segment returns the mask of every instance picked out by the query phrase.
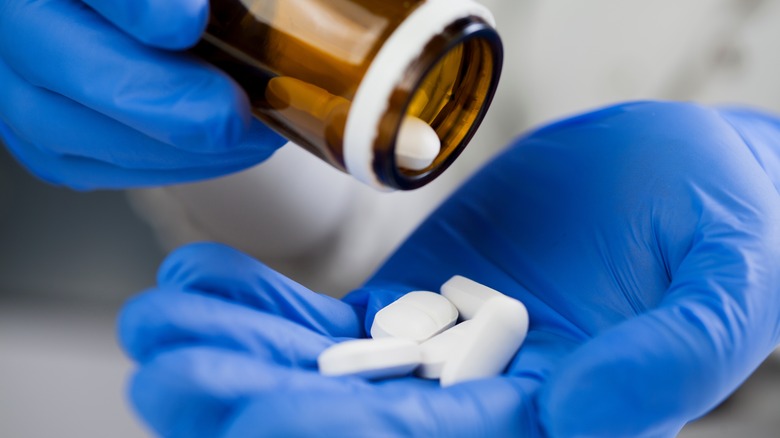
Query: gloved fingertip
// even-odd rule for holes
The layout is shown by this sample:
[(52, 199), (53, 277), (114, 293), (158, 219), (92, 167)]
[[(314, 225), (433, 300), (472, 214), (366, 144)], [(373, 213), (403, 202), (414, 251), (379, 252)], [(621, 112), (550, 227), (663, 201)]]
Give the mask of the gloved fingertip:
[[(234, 150), (247, 150), (258, 151), (262, 156), (263, 160), (268, 158), (278, 149), (289, 141), (253, 116), (250, 102), (242, 87), (231, 78), (211, 66), (206, 66), (217, 74), (212, 74), (203, 96), (217, 97), (206, 100), (191, 113), (195, 123), (193, 127), (198, 132), (202, 141), (194, 143), (199, 152), (210, 153), (218, 153)], [(187, 140), (183, 140), (182, 145), (193, 144)], [(197, 110), (202, 108), (199, 116)]]
[(147, 359), (148, 353), (145, 349), (141, 348), (142, 345), (148, 345), (144, 341), (147, 334), (143, 329), (144, 326), (148, 326), (148, 317), (157, 313), (152, 310), (154, 306), (159, 305), (158, 294), (156, 289), (149, 289), (129, 299), (123, 306), (118, 315), (116, 325), (117, 340), (120, 346), (129, 358), (139, 363), (143, 362)]
[(262, 150), (266, 150), (269, 156), (282, 147), (291, 142), (258, 120), (251, 119), (249, 128), (244, 137), (242, 144), (254, 149)]
[[(217, 85), (215, 85), (223, 89), (216, 91), (226, 98), (226, 104), (214, 109), (214, 113), (204, 125), (213, 128), (205, 133), (211, 140), (207, 147), (209, 152), (220, 152), (228, 150), (234, 150), (240, 148), (250, 132), (252, 125), (252, 116), (249, 101), (242, 89), (230, 79), (226, 78)], [(254, 145), (259, 148), (266, 148), (264, 144)]]
[(157, 280), (159, 285), (179, 284), (186, 281), (191, 273), (204, 263), (215, 262), (220, 261), (238, 256), (245, 257), (249, 257), (224, 244), (212, 242), (197, 242), (185, 245), (175, 250), (168, 255), (159, 268), (157, 276)]
[[(156, 102), (157, 105), (170, 109), (169, 113), (159, 115), (170, 118), (166, 131), (162, 132), (160, 139), (180, 149), (203, 154), (214, 154), (239, 149), (252, 127), (252, 117), (248, 99), (238, 84), (224, 74), (211, 66), (203, 64), (206, 70), (202, 76), (195, 78), (187, 87), (179, 89), (174, 95), (166, 96), (164, 101)], [(265, 143), (253, 146), (259, 149), (267, 148)], [(131, 105), (135, 105), (136, 101), (131, 101)]]

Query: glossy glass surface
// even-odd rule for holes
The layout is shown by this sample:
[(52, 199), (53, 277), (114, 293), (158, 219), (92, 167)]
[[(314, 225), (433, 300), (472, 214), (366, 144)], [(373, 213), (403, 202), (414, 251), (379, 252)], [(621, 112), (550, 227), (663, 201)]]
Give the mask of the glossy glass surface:
[(212, 0), (210, 21), (202, 42), (197, 49), (200, 54), (232, 75), (248, 93), (256, 116), (274, 127), (287, 137), (343, 170), (342, 143), (346, 117), (351, 101), (371, 61), (387, 37), (421, 1), (347, 0)]
[[(344, 131), (352, 100), (369, 66), (384, 42), (423, 0), (410, 1), (378, 0), (211, 0), (211, 17), (206, 33), (195, 51), (228, 73), (247, 91), (254, 115), (288, 138), (341, 170), (345, 170), (343, 151)], [(472, 35), (474, 20), (467, 19), (452, 25), (423, 48), (421, 56), (408, 70), (390, 101), (375, 142), (375, 171), (384, 184), (397, 188), (414, 188), (434, 178), (434, 171), (443, 164), (451, 162), (471, 135), (492, 95), (500, 62), (496, 62), (495, 53), (501, 47)], [(397, 168), (394, 157), (394, 142), (402, 115), (407, 111), (431, 124), (442, 141), (442, 152), (428, 169), (413, 172)], [(496, 32), (480, 21), (479, 32), (488, 31), (497, 39)]]

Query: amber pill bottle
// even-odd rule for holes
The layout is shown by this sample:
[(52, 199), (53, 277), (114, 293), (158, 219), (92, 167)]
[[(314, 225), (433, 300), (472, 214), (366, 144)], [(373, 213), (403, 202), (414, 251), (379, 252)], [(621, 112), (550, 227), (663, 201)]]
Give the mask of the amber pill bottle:
[[(470, 0), (212, 0), (209, 25), (195, 52), (231, 75), (247, 93), (255, 116), (284, 136), (339, 169), (380, 190), (415, 189), (433, 180), (454, 161), (470, 140), (485, 115), (497, 87), (503, 60), (503, 49), (490, 12), (483, 6)], [(395, 144), (402, 121), (408, 115), (421, 119), (434, 129), (441, 143), (440, 151), (431, 164), (422, 169), (409, 169), (398, 165), (395, 153)]]

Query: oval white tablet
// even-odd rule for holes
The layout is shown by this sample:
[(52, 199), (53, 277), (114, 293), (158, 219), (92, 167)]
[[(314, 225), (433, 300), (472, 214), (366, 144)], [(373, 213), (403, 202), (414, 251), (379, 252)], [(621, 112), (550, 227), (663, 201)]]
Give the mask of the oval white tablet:
[(322, 352), (317, 359), (320, 374), (331, 376), (353, 376), (371, 379), (398, 377), (409, 374), (420, 364), (421, 354), (419, 346), (416, 342), (404, 339), (386, 338), (382, 339), (360, 339), (347, 341), (336, 344)]
[(441, 373), (440, 382), (442, 386), (448, 386), (465, 381), (499, 375), (506, 367), (515, 355), (525, 339), (529, 323), (527, 310), (521, 301), (503, 295), (486, 300), (473, 320), (469, 320), (470, 324), (465, 334), (460, 340), (460, 347), (444, 365)]
[(448, 300), (439, 294), (426, 291), (416, 291), (408, 293), (379, 311), (375, 316), (370, 332), (373, 338), (384, 338), (388, 337), (408, 339), (417, 342), (422, 342), (453, 326), (458, 319), (458, 312), (455, 306)]
[(422, 170), (431, 165), (440, 152), (441, 146), (441, 142), (435, 130), (423, 120), (412, 116), (406, 116), (401, 124), (396, 141), (395, 152), (396, 162), (399, 167), (414, 170)]
[(441, 294), (454, 304), (459, 312), (462, 319), (465, 320), (472, 319), (486, 302), (492, 298), (497, 297), (504, 297), (505, 295), (493, 289), (462, 276), (455, 275), (441, 286)]
[(464, 321), (420, 344), (421, 352), (421, 365), (415, 370), (415, 374), (420, 377), (428, 379), (439, 379), (446, 362), (456, 356), (469, 332), (469, 328), (474, 321)]

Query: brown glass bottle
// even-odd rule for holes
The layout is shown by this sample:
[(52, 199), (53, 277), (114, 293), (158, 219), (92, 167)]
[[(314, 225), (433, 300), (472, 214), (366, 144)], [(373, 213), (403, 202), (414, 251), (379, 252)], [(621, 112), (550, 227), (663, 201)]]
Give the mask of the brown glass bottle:
[[(336, 167), (375, 187), (382, 189), (414, 189), (432, 180), (451, 164), (470, 139), (484, 116), (497, 86), (502, 62), (502, 47), (488, 10), (470, 0), (211, 0), (211, 15), (207, 31), (196, 49), (199, 54), (231, 75), (247, 91), (255, 116), (289, 139)], [(415, 170), (398, 167), (395, 157), (395, 141), (404, 115), (411, 115), (429, 123), (441, 141), (441, 150), (431, 165)]]

